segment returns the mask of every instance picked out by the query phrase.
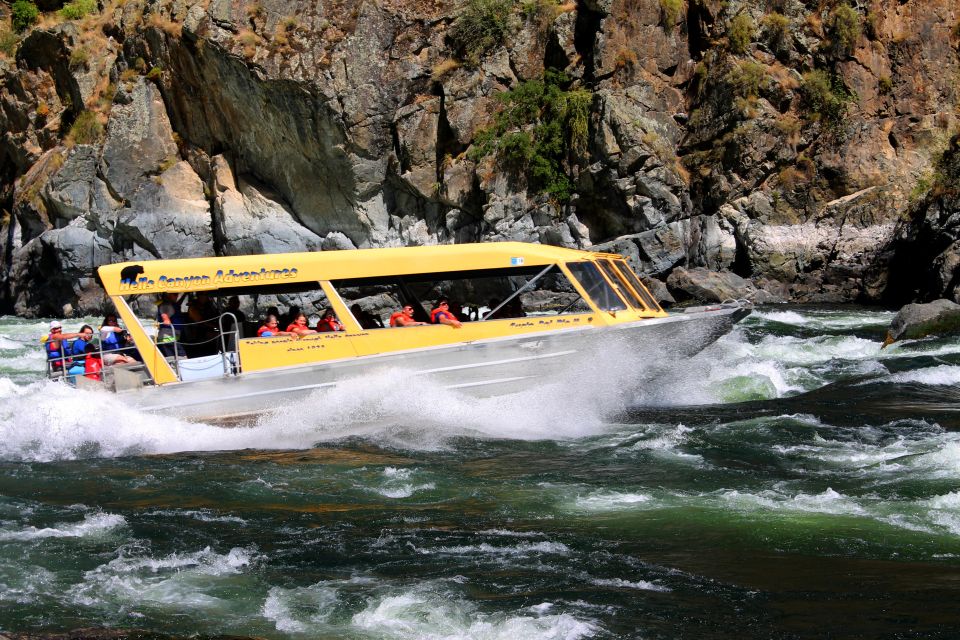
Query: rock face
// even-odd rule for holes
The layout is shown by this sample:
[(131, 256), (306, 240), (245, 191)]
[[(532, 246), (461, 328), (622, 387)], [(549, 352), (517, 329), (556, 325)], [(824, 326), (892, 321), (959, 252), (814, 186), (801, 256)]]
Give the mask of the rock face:
[[(835, 5), (788, 2), (686, 2), (675, 16), (660, 0), (525, 4), (463, 0), (363, 2), (126, 0), (105, 3), (95, 17), (32, 29), (20, 39), (14, 55), (0, 54), (0, 313), (55, 316), (67, 302), (83, 313), (99, 311), (105, 302), (93, 274), (97, 265), (124, 260), (482, 241), (513, 240), (621, 252), (649, 280), (659, 299), (737, 295), (766, 300), (889, 302), (957, 296), (960, 273), (960, 153), (949, 133), (957, 128), (958, 6), (949, 0), (881, 1), (855, 8), (856, 25), (840, 22)], [(463, 39), (469, 19), (499, 29), (499, 37)], [(734, 16), (747, 16), (753, 29), (731, 29)], [(504, 12), (482, 14), (493, 3)]]
[(892, 321), (887, 340), (890, 342), (902, 339), (916, 339), (932, 335), (946, 335), (960, 333), (960, 305), (949, 300), (941, 299), (928, 303), (908, 304), (899, 311)]

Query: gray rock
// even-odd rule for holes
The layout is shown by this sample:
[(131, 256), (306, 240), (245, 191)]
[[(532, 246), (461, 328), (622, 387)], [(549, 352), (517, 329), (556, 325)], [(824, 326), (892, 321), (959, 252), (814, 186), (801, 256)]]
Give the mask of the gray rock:
[(173, 140), (173, 131), (160, 93), (152, 83), (141, 78), (135, 84), (129, 95), (131, 101), (126, 104), (116, 104), (112, 110), (102, 154), (102, 173), (113, 191), (126, 200), (132, 200), (146, 176), (159, 174), (162, 169), (177, 159), (177, 147)]
[(904, 306), (897, 314), (891, 323), (887, 338), (888, 342), (904, 339), (917, 339), (932, 335), (950, 335), (960, 333), (960, 305), (949, 300), (941, 299), (928, 303), (915, 303)]
[(667, 285), (671, 291), (680, 300), (694, 299), (703, 302), (720, 302), (745, 298), (749, 299), (756, 291), (754, 285), (748, 280), (729, 272), (713, 272), (703, 268), (686, 269), (681, 267), (673, 270), (667, 280)]

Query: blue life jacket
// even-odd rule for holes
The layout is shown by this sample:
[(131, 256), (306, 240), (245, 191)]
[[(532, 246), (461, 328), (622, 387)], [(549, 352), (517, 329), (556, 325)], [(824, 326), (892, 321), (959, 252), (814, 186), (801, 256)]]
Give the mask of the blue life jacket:
[(118, 340), (118, 332), (110, 332), (106, 337), (101, 339), (101, 347), (103, 351), (112, 351), (119, 350), (121, 347)]
[(67, 355), (78, 356), (86, 356), (86, 351), (87, 342), (80, 338), (79, 338), (67, 343), (65, 351)]

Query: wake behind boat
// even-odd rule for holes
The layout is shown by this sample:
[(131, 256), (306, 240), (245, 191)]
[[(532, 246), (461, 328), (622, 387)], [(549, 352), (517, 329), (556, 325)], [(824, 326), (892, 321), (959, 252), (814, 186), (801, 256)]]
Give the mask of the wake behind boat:
[[(620, 354), (637, 347), (648, 353), (690, 356), (708, 346), (749, 313), (749, 304), (729, 303), (666, 314), (621, 256), (523, 243), (472, 244), (132, 262), (99, 267), (100, 279), (144, 360), (141, 367), (116, 367), (106, 384), (136, 408), (198, 420), (215, 420), (263, 412), (340, 381), (391, 366), (434, 379), (445, 387), (485, 395), (512, 393), (570, 372), (608, 348)], [(286, 335), (260, 330), (227, 311), (205, 320), (204, 354), (185, 359), (183, 327), (170, 328), (159, 340), (141, 324), (133, 307), (150, 310), (155, 296), (179, 297), (185, 294), (204, 295), (215, 301), (237, 296), (243, 304), (280, 298), (329, 309), (338, 330)], [(377, 313), (392, 307), (408, 311), (411, 327), (382, 327)], [(423, 303), (445, 296), (460, 303), (428, 312)], [(430, 323), (445, 316), (459, 318), (455, 324)], [(474, 311), (464, 314), (453, 309), (461, 306)]]

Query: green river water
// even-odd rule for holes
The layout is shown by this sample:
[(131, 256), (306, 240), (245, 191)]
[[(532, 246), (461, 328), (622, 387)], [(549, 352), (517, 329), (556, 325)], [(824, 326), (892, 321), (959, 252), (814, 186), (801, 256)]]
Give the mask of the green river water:
[[(960, 630), (960, 339), (929, 339), (879, 348), (893, 314), (871, 310), (786, 308), (760, 309), (706, 352), (667, 369), (638, 362), (634, 372), (607, 379), (593, 371), (572, 387), (548, 386), (512, 397), (476, 400), (420, 384), (395, 371), (351, 381), (240, 428), (192, 424), (132, 411), (107, 394), (73, 389), (42, 380), (41, 322), (0, 317), (0, 630), (13, 633), (115, 628), (155, 636), (253, 636), (267, 638), (959, 638)], [(592, 393), (592, 386), (627, 390), (619, 394)]]

